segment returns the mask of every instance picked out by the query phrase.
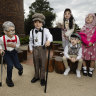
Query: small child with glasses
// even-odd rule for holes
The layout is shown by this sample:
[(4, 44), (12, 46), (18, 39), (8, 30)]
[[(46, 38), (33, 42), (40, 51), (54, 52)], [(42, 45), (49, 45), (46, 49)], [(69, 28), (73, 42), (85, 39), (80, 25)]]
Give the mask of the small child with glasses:
[(14, 86), (14, 84), (12, 80), (12, 70), (14, 65), (18, 70), (18, 74), (21, 76), (23, 72), (23, 66), (20, 64), (17, 53), (16, 48), (18, 48), (20, 45), (19, 37), (16, 35), (15, 34), (15, 26), (12, 22), (8, 21), (7, 21), (3, 23), (2, 28), (3, 26), (3, 32), (6, 34), (1, 37), (0, 38), (0, 54), (4, 53), (3, 54), (4, 61), (7, 63), (7, 75), (6, 82), (7, 86), (12, 87)]

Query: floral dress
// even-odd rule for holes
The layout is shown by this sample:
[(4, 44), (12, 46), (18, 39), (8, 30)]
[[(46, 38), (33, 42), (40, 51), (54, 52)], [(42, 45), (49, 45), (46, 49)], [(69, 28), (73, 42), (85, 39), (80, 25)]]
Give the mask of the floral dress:
[[(87, 28), (86, 31), (81, 32), (84, 33), (85, 33), (86, 38), (83, 38), (81, 34), (81, 39), (83, 43), (82, 44), (82, 56), (83, 54), (82, 58), (85, 60), (96, 60), (96, 27), (95, 27), (91, 29)], [(93, 44), (92, 46), (88, 46), (88, 45), (91, 41)]]

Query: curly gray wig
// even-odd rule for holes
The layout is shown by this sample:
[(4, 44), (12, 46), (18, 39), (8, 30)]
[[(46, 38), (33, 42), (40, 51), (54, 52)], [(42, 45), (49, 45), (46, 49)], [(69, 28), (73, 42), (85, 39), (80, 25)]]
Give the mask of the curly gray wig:
[(4, 31), (6, 31), (10, 28), (8, 27), (14, 27), (15, 29), (15, 25), (10, 21), (5, 21), (2, 26)]

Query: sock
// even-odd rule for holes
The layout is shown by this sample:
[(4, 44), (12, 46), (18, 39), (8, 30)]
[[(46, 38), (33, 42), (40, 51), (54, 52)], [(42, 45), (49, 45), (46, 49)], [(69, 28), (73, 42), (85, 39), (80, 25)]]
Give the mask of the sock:
[(87, 70), (87, 67), (85, 66), (84, 65), (83, 70)]
[(93, 68), (89, 68), (90, 71), (93, 71), (95, 69)]

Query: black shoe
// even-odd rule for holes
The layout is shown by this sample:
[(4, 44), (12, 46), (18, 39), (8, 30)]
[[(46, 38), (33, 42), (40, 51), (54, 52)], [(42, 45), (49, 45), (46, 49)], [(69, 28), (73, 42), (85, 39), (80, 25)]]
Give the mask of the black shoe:
[(18, 71), (19, 76), (22, 76), (23, 72), (23, 69)]
[(89, 75), (87, 73), (87, 70), (83, 70), (83, 75), (85, 76)]
[(33, 77), (33, 80), (32, 78), (31, 83), (34, 83), (40, 79), (38, 78)]
[(88, 76), (91, 77), (92, 77), (93, 73), (93, 71), (89, 71)]
[(89, 75), (87, 73), (83, 73), (84, 77), (85, 76)]
[(46, 83), (45, 79), (41, 79), (41, 83), (40, 81), (41, 86), (44, 86)]
[(6, 82), (7, 86), (12, 87), (14, 86), (14, 84), (12, 80), (10, 78), (10, 80), (6, 78)]

